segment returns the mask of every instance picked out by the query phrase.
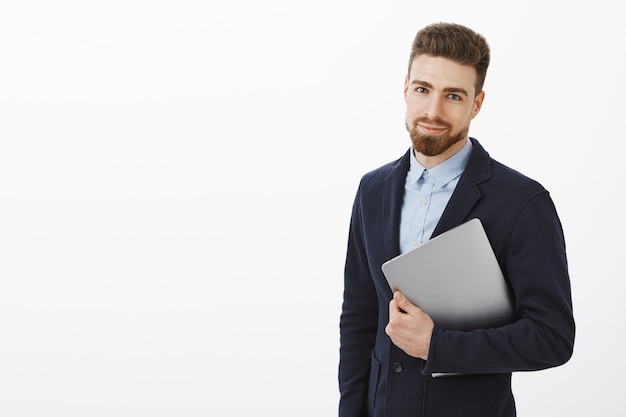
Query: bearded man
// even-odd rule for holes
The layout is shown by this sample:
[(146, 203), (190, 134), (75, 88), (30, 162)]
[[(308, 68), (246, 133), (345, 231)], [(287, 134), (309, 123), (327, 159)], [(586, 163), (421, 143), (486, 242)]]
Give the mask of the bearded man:
[[(344, 296), (340, 321), (339, 417), (402, 417), (409, 416), (438, 417), (514, 417), (516, 413), (511, 381), (513, 372), (540, 370), (565, 364), (572, 356), (575, 332), (570, 285), (562, 226), (548, 191), (539, 183), (492, 159), (476, 139), (468, 137), (471, 122), (480, 111), (485, 97), (483, 86), (490, 60), (490, 49), (483, 36), (459, 24), (437, 23), (418, 31), (413, 43), (404, 90), (406, 105), (406, 125), (413, 146), (400, 158), (364, 175), (355, 198), (350, 226), (344, 277)], [(440, 328), (424, 311), (412, 304), (399, 292), (393, 293), (380, 269), (383, 263), (472, 218), (481, 220), (513, 298), (516, 314), (514, 322), (499, 327), (462, 331)], [(449, 253), (449, 262), (455, 262), (456, 253)]]

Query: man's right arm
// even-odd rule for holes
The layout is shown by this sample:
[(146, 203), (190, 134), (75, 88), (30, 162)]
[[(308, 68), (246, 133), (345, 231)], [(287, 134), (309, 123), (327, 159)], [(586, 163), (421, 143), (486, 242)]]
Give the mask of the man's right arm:
[(354, 417), (366, 415), (369, 376), (372, 350), (375, 342), (378, 316), (378, 305), (376, 291), (370, 275), (362, 232), (359, 204), (359, 198), (357, 193), (351, 219), (344, 276), (344, 296), (340, 324), (340, 345), (339, 384), (341, 397), (339, 407), (339, 417)]

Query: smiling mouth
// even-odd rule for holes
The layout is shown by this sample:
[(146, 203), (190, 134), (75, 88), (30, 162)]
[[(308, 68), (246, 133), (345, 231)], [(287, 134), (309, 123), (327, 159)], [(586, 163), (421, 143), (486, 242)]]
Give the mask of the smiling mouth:
[(437, 135), (445, 131), (447, 128), (446, 126), (442, 126), (426, 125), (418, 122), (418, 126), (423, 133), (430, 135)]

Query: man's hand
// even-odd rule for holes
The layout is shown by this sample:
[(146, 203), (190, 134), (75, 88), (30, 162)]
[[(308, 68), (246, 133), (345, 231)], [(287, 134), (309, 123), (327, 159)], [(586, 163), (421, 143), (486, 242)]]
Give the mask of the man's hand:
[(409, 302), (406, 298), (400, 291), (396, 291), (389, 305), (389, 322), (385, 330), (392, 342), (410, 356), (427, 360), (434, 323), (430, 317), (425, 312)]

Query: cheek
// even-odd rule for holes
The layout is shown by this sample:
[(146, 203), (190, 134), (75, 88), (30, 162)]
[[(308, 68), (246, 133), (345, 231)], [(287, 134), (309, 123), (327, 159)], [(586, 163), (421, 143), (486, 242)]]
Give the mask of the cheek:
[(456, 123), (460, 126), (464, 126), (468, 125), (475, 115), (475, 112), (471, 108), (468, 112), (467, 108), (466, 110), (458, 112), (455, 116)]
[(478, 113), (479, 112), (474, 109), (472, 109), (472, 111), (468, 114), (467, 119), (467, 123), (471, 122)]
[(410, 120), (414, 118), (415, 112), (413, 105), (412, 107), (407, 101), (406, 112), (405, 110), (406, 120)]
[(406, 101), (406, 112), (407, 116), (411, 116), (414, 118), (418, 116), (423, 111), (422, 107), (418, 101), (409, 97)]

